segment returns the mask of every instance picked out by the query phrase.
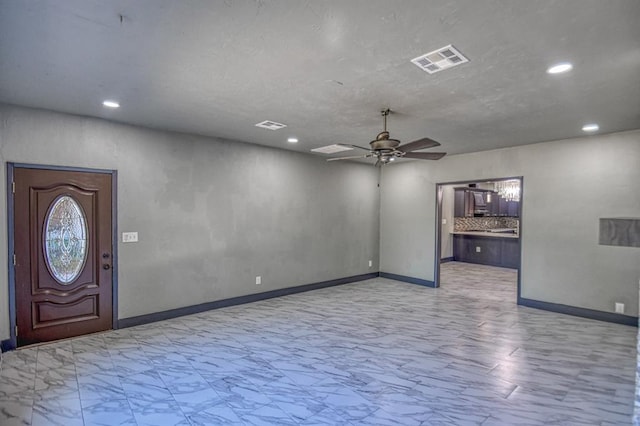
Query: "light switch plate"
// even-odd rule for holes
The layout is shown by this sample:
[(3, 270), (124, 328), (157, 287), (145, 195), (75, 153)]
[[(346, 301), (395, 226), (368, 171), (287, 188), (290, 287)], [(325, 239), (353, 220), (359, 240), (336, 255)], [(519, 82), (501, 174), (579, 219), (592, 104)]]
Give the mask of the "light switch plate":
[(480, 253), (481, 251), (481, 247), (479, 246), (477, 246), (475, 247), (476, 253)]
[(123, 232), (122, 235), (122, 241), (123, 243), (127, 243), (138, 242), (138, 232)]

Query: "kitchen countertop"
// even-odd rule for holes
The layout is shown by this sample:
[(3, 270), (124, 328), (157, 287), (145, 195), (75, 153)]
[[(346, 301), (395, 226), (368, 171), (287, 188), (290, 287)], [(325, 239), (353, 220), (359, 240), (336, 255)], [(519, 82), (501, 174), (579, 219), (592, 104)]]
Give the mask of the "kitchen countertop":
[(508, 233), (492, 232), (482, 231), (455, 231), (450, 233), (453, 235), (461, 235), (478, 236), (483, 237), (500, 238), (504, 238), (519, 239), (519, 234)]

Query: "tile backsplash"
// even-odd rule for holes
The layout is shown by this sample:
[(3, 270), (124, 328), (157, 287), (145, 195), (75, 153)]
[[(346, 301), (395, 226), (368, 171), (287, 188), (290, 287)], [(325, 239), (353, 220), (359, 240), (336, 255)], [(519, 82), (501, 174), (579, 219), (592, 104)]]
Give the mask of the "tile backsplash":
[(474, 230), (485, 230), (501, 228), (514, 228), (519, 229), (519, 218), (511, 217), (454, 217), (454, 232)]

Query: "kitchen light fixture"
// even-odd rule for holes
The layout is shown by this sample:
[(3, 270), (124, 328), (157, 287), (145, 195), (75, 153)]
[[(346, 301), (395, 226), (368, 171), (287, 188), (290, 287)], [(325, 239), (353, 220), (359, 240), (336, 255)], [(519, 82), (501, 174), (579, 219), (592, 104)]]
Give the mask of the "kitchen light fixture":
[(572, 64), (568, 62), (561, 62), (563, 63), (559, 63), (552, 66), (547, 69), (547, 73), (552, 74), (556, 74), (565, 73), (569, 71), (573, 68)]
[(106, 100), (104, 101), (103, 102), (103, 106), (110, 108), (119, 108), (120, 106), (120, 104), (118, 102), (110, 100)]
[(292, 143), (297, 143), (298, 141), (298, 139), (294, 137), (289, 137), (287, 140), (287, 142)]
[(505, 181), (499, 181), (494, 183), (495, 189), (501, 197), (509, 201), (520, 201), (520, 180), (507, 180)]
[(586, 132), (594, 132), (599, 130), (599, 125), (594, 123), (589, 123), (591, 124), (587, 124), (582, 127), (582, 130)]

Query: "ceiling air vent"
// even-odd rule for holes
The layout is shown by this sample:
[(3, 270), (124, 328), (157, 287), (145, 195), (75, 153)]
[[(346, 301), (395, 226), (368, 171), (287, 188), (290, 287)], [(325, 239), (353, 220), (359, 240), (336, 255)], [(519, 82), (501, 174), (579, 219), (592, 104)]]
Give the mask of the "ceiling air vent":
[(451, 45), (449, 45), (420, 56), (411, 60), (414, 64), (428, 73), (432, 74), (470, 61), (465, 57), (455, 48)]
[(354, 148), (352, 148), (342, 145), (337, 144), (333, 144), (333, 145), (324, 146), (319, 148), (311, 149), (312, 152), (316, 152), (326, 154), (331, 154), (344, 151), (352, 150)]
[(286, 124), (278, 123), (273, 121), (267, 120), (263, 121), (254, 125), (257, 127), (263, 128), (267, 129), (272, 130), (278, 130), (288, 126), (284, 125)]

